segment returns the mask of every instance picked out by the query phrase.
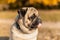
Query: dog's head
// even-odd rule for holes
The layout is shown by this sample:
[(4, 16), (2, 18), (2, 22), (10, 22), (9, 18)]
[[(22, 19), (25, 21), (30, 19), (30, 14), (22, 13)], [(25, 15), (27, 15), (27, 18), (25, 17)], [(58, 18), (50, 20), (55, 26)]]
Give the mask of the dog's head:
[(37, 28), (37, 26), (39, 23), (40, 22), (41, 22), (39, 18), (38, 17), (38, 12), (35, 8), (32, 7), (28, 8), (22, 8), (18, 10), (18, 16), (19, 14), (18, 21), (19, 23), (19, 20), (22, 20), (24, 26), (28, 28)]

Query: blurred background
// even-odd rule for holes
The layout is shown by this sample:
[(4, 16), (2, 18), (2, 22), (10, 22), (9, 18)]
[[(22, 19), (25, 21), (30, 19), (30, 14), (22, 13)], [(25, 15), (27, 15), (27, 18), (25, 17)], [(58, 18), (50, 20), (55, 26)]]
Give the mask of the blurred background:
[(17, 11), (19, 8), (26, 7), (34, 7), (38, 10), (39, 14), (39, 17), (41, 17), (42, 23), (42, 25), (39, 29), (38, 40), (60, 40), (60, 0), (0, 0), (0, 40), (8, 40), (9, 38), (10, 32), (10, 28), (11, 26), (14, 22), (15, 18), (17, 15)]

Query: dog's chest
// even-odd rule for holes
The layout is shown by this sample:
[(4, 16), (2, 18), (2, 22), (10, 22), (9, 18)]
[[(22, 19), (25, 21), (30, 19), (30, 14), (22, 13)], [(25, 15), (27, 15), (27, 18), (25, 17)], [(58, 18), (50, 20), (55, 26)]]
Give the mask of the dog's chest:
[(37, 30), (30, 34), (25, 34), (20, 31), (18, 31), (14, 26), (11, 31), (12, 31), (11, 36), (12, 34), (12, 40), (37, 40), (38, 29), (35, 29)]

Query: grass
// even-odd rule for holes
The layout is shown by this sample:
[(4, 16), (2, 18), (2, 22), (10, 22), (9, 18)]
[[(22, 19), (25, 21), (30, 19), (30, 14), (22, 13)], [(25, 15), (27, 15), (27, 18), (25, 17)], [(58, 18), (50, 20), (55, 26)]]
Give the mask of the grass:
[(40, 15), (42, 20), (45, 21), (60, 21), (60, 14), (55, 13), (57, 14), (51, 14), (41, 13)]
[[(41, 11), (43, 12), (39, 11), (39, 16), (41, 17), (42, 21), (52, 21), (57, 22), (55, 21), (60, 21), (60, 12), (55, 11), (57, 12), (56, 13), (54, 12), (49, 13), (51, 12), (49, 11), (50, 12), (46, 11)], [(17, 15), (17, 11), (1, 11), (0, 14), (0, 19), (14, 19)]]
[(16, 17), (17, 13), (16, 11), (1, 11), (0, 14), (0, 19), (12, 19)]
[(60, 13), (57, 9), (56, 13), (53, 11), (41, 11), (43, 12), (39, 11), (39, 16), (41, 17), (42, 21), (52, 21), (57, 22), (55, 21), (60, 21)]
[(56, 29), (52, 28), (54, 29), (47, 28), (43, 27), (45, 28), (40, 28), (38, 38), (38, 40), (60, 40), (60, 30), (59, 32), (60, 29)]

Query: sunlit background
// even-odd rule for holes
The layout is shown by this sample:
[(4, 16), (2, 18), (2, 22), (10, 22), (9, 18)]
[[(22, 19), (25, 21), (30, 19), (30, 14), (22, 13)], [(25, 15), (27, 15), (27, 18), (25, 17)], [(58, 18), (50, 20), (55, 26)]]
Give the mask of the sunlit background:
[(17, 12), (18, 9), (24, 7), (34, 7), (38, 10), (39, 14), (39, 18), (40, 17), (42, 21), (42, 25), (39, 29), (38, 40), (60, 40), (60, 0), (0, 0), (0, 40), (8, 40), (10, 35), (10, 28), (12, 24), (13, 24), (16, 17), (18, 13)]
[[(60, 0), (0, 0), (0, 6), (2, 7), (4, 4), (4, 8), (7, 9), (7, 8), (10, 9), (17, 9), (21, 7), (25, 7), (23, 6), (28, 7), (32, 6), (39, 9), (60, 9)], [(7, 7), (8, 6), (10, 7)], [(1, 8), (0, 7), (0, 9), (1, 9)]]

